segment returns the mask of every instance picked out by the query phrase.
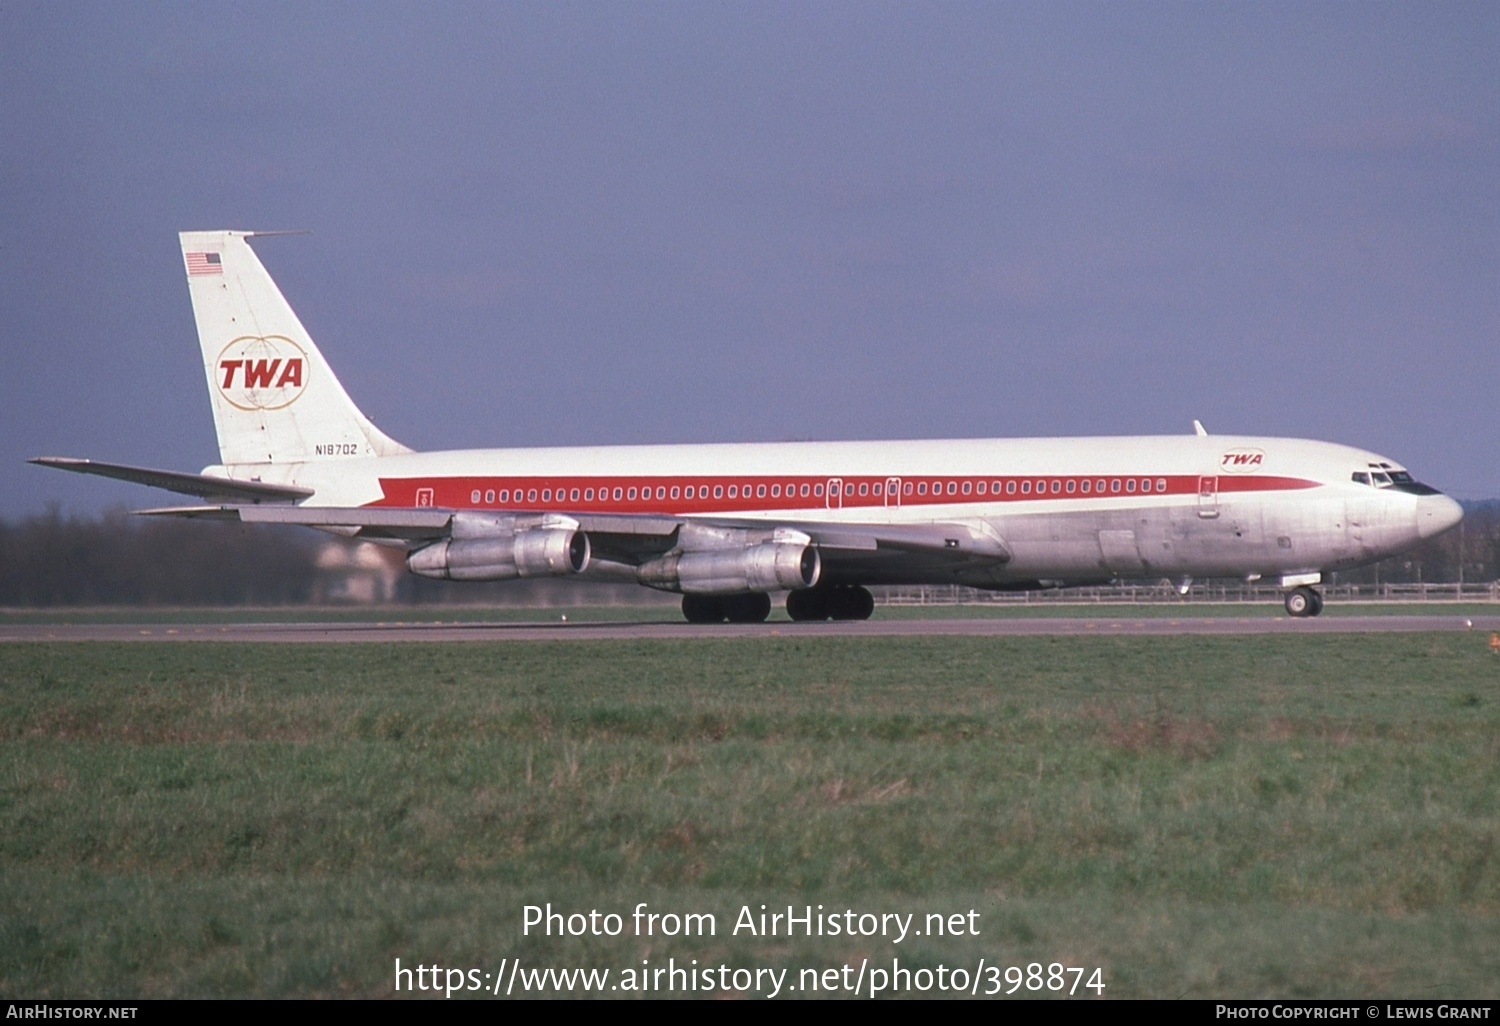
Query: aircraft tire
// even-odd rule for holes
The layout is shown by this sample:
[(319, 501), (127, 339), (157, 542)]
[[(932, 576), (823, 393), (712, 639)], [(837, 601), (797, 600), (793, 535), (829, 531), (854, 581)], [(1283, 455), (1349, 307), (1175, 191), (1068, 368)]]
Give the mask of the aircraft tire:
[(1314, 611), (1318, 598), (1317, 593), (1308, 587), (1302, 586), (1288, 591), (1284, 599), (1284, 605), (1288, 615), (1298, 618), (1304, 618), (1315, 615)]
[(1323, 610), (1324, 604), (1324, 596), (1319, 592), (1313, 590), (1313, 604), (1309, 615), (1316, 617), (1320, 615)]
[(829, 612), (826, 591), (821, 589), (807, 589), (789, 592), (786, 601), (786, 608), (788, 615), (793, 621), (806, 622), (828, 620)]
[(714, 624), (724, 622), (726, 615), (725, 602), (718, 596), (711, 595), (685, 594), (682, 601), (682, 612), (688, 622), (698, 624)]
[(840, 589), (835, 594), (835, 605), (834, 620), (868, 620), (874, 611), (874, 596), (864, 587), (854, 586)]
[(741, 595), (724, 596), (721, 600), (730, 623), (763, 623), (769, 616), (772, 603), (769, 595), (764, 593), (750, 593)]

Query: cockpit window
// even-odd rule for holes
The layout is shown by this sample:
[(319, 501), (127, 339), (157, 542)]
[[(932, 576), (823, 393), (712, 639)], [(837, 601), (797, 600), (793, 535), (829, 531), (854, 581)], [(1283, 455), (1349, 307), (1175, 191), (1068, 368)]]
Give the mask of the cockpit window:
[[(1429, 495), (1440, 494), (1437, 490), (1416, 481), (1409, 472), (1392, 468), (1390, 464), (1372, 464), (1369, 473), (1359, 470), (1352, 473), (1351, 480), (1356, 483), (1377, 488), (1390, 488), (1416, 495)], [(1376, 469), (1378, 467), (1386, 468), (1384, 470)]]

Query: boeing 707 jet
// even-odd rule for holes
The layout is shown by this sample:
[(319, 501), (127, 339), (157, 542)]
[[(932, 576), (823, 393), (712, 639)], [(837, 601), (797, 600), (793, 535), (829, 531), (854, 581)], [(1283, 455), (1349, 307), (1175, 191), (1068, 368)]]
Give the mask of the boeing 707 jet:
[(874, 609), (870, 585), (950, 584), (997, 590), (1040, 589), (1135, 579), (1232, 577), (1276, 582), (1293, 617), (1320, 613), (1324, 575), (1390, 557), (1458, 524), (1461, 507), (1384, 456), (1339, 444), (1295, 439), (1194, 434), (1182, 436), (620, 446), (415, 452), (384, 434), (356, 407), (249, 244), (253, 231), (182, 232), (180, 241), (219, 443), (220, 462), (196, 474), (54, 457), (32, 462), (141, 483), (195, 497), (196, 504), (143, 511), (159, 515), (301, 525), (403, 548), (410, 571), (430, 578), (487, 581), (546, 576), (629, 582), (682, 595), (682, 611), (690, 622), (763, 622), (780, 592), (792, 620), (863, 619)]

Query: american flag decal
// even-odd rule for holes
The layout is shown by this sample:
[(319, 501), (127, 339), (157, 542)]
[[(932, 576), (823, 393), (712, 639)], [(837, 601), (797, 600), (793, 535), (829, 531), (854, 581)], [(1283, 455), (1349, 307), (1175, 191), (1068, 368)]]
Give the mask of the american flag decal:
[(185, 254), (188, 273), (190, 276), (199, 275), (222, 274), (223, 270), (220, 253), (202, 252), (189, 252)]

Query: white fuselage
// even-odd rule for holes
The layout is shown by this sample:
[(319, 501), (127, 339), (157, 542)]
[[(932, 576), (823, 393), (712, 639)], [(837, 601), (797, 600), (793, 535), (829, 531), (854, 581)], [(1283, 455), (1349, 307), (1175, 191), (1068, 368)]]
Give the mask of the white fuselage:
[[(1289, 577), (1361, 565), (1396, 553), (1455, 524), (1461, 515), (1456, 502), (1421, 486), (1378, 485), (1370, 475), (1405, 477), (1402, 468), (1375, 454), (1337, 444), (1293, 439), (1187, 435), (1183, 436), (657, 446), (476, 450), (324, 459), (256, 469), (261, 479), (315, 488), (314, 505), (639, 515), (767, 524), (969, 524), (998, 536), (1010, 558), (962, 580), (982, 586), (1154, 577)], [(828, 582), (896, 583), (931, 579), (930, 568), (918, 559), (829, 573)], [(243, 476), (235, 467), (211, 470)]]

